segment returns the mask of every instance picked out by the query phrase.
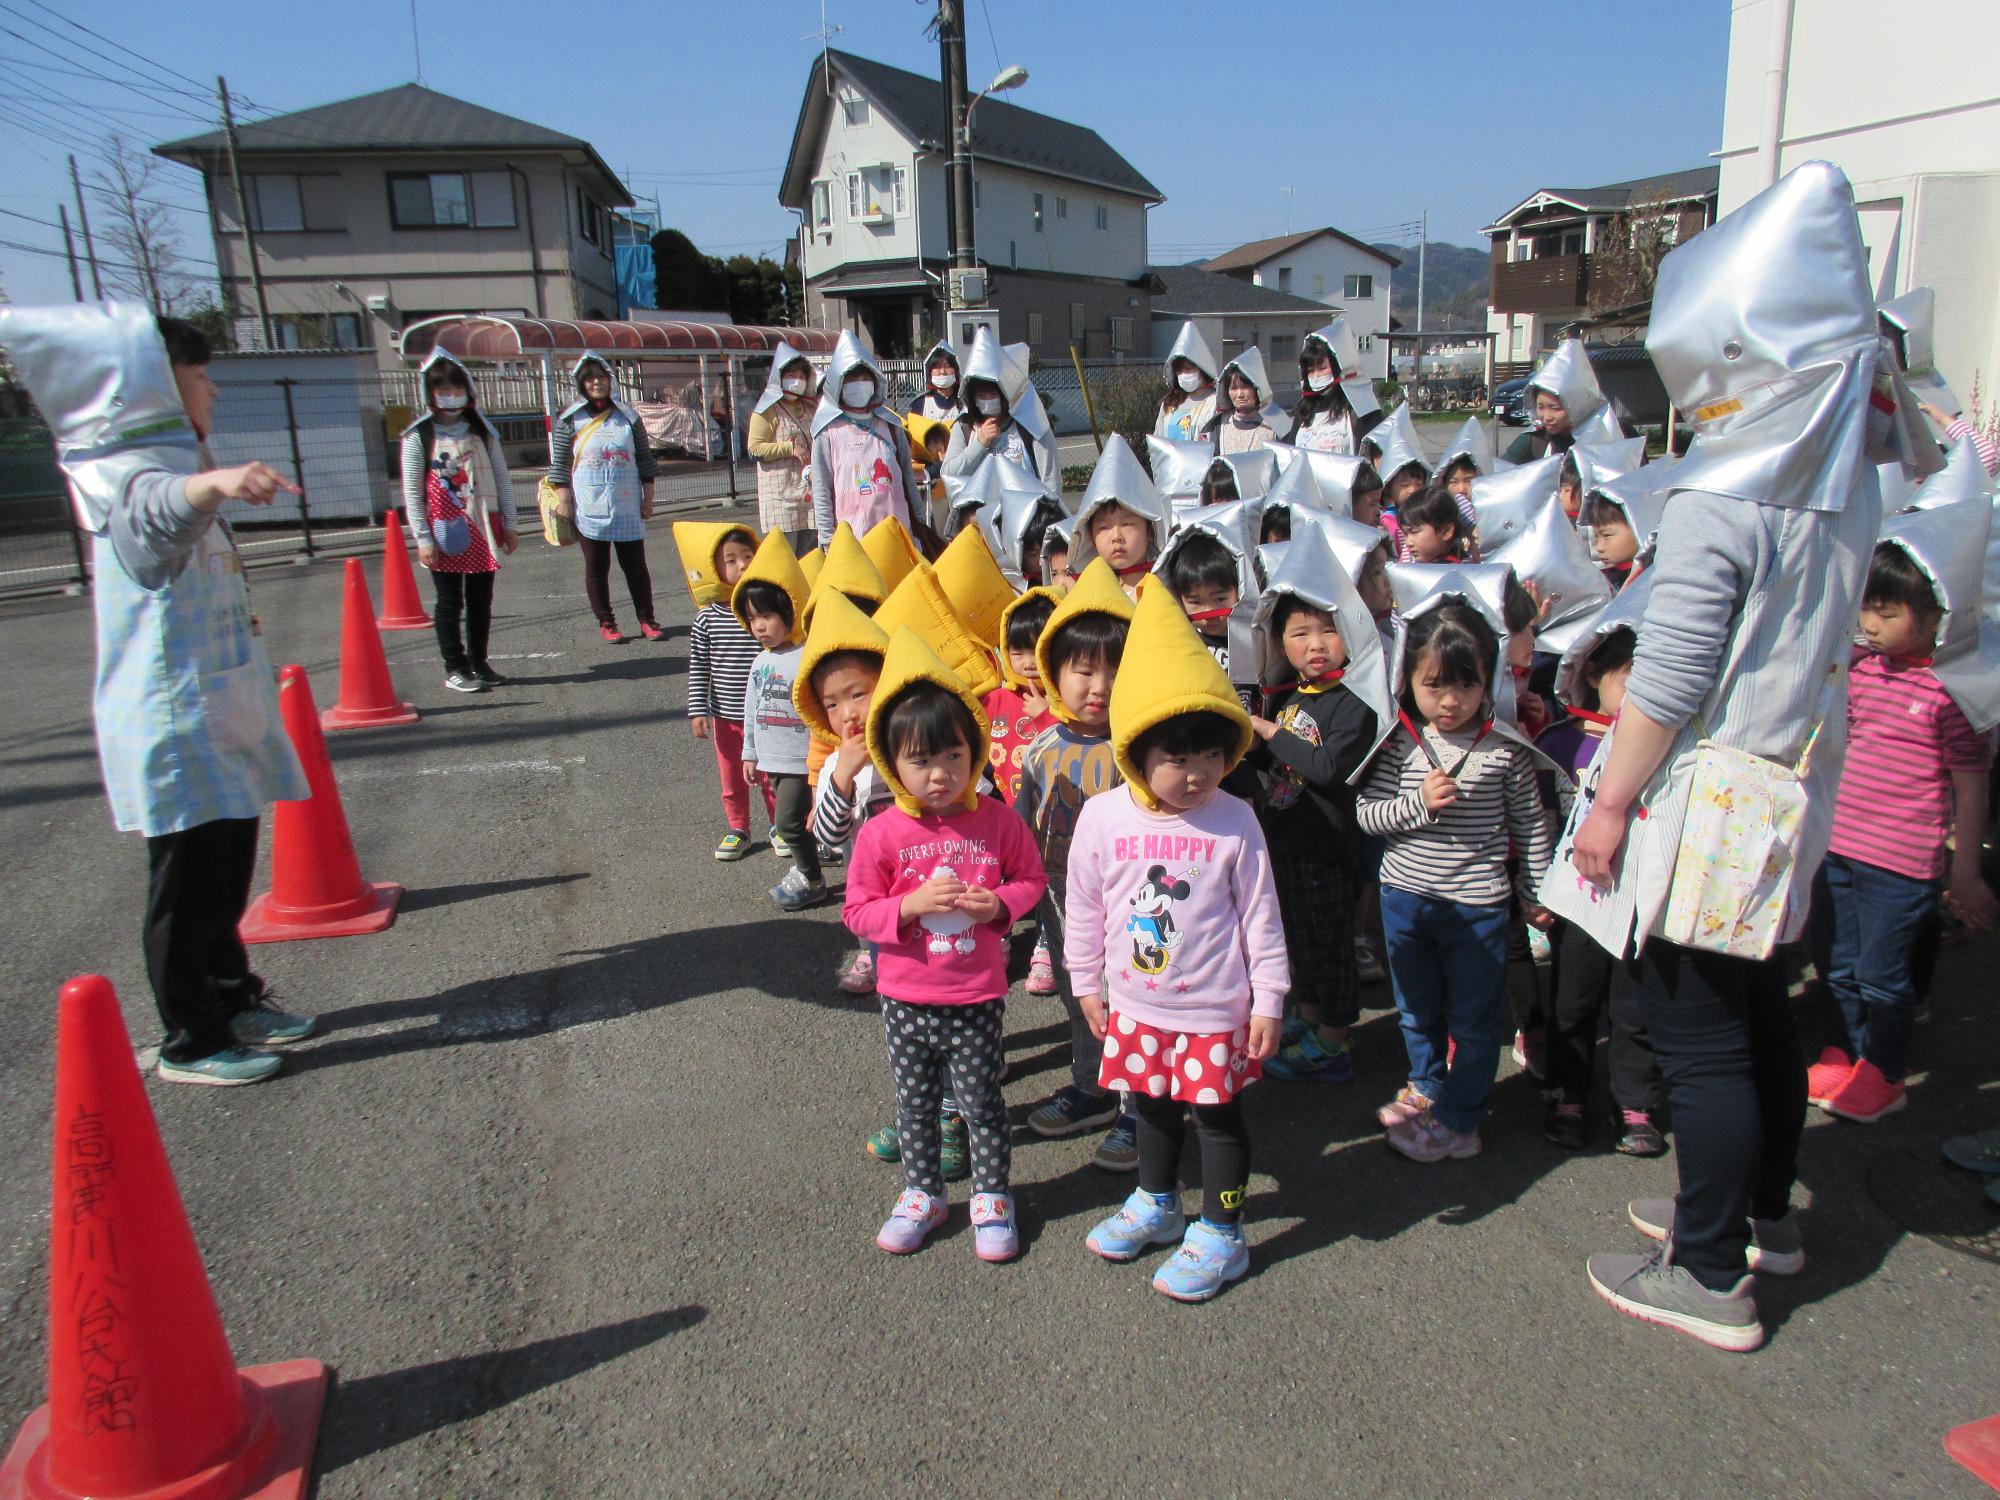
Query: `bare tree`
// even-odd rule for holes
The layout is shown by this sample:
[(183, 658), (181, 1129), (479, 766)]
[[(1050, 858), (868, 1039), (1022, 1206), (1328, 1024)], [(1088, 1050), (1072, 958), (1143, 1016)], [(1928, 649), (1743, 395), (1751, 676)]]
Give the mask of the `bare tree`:
[(1667, 201), (1647, 201), (1634, 204), (1599, 225), (1591, 258), (1588, 298), (1591, 312), (1599, 314), (1627, 308), (1649, 301), (1660, 262), (1678, 241), (1679, 219), (1677, 208)]
[(145, 298), (156, 314), (178, 314), (195, 302), (201, 284), (185, 265), (180, 234), (172, 220), (172, 210), (160, 199), (155, 177), (157, 159), (132, 147), (115, 131), (107, 136), (100, 164), (91, 171), (92, 193), (109, 217), (101, 236), (107, 252), (101, 263), (104, 281), (123, 291)]

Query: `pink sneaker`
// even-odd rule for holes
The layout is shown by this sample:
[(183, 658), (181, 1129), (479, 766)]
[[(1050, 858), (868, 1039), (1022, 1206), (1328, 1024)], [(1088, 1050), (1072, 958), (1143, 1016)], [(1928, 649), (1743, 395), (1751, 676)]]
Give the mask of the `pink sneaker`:
[(837, 975), (837, 987), (841, 992), (853, 995), (865, 995), (873, 993), (876, 987), (874, 958), (866, 949), (855, 951)]
[(1808, 1067), (1807, 1074), (1808, 1099), (1811, 1104), (1824, 1107), (1846, 1082), (1854, 1067), (1854, 1060), (1843, 1050), (1830, 1046), (1825, 1048), (1817, 1061)]
[(921, 1248), (930, 1233), (945, 1222), (949, 1209), (948, 1200), (911, 1188), (902, 1194), (876, 1237), (878, 1247), (892, 1254), (909, 1254)]
[(993, 1264), (1014, 1259), (1019, 1254), (1019, 1239), (1010, 1195), (982, 1193), (973, 1195), (970, 1208), (971, 1221), (974, 1227), (974, 1250), (979, 1259)]
[(1858, 1123), (1869, 1124), (1906, 1107), (1906, 1090), (1902, 1083), (1889, 1081), (1873, 1063), (1864, 1059), (1856, 1063), (1847, 1078), (1823, 1105), (1828, 1113)]
[(1518, 1031), (1514, 1035), (1511, 1054), (1514, 1063), (1539, 1081), (1546, 1076), (1546, 1035), (1544, 1029), (1538, 1027), (1530, 1030)]
[(1443, 1125), (1431, 1110), (1427, 1110), (1390, 1128), (1386, 1136), (1390, 1146), (1413, 1161), (1432, 1163), (1446, 1159), (1465, 1159), (1479, 1154), (1483, 1145), (1477, 1131), (1457, 1132)]
[(1377, 1112), (1378, 1121), (1385, 1129), (1392, 1128), (1427, 1111), (1430, 1107), (1431, 1101), (1407, 1083), (1399, 1089), (1392, 1101), (1380, 1107)]
[(1051, 995), (1057, 993), (1057, 983), (1049, 948), (1038, 945), (1033, 952), (1025, 984), (1028, 993), (1036, 995)]

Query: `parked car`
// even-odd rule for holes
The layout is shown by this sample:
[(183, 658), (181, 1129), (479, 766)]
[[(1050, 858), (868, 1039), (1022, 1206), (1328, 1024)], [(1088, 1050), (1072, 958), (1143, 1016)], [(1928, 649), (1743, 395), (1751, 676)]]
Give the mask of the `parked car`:
[(1532, 410), (1528, 392), (1529, 377), (1523, 376), (1501, 383), (1493, 388), (1490, 404), (1491, 414), (1506, 426), (1526, 426), (1532, 419)]

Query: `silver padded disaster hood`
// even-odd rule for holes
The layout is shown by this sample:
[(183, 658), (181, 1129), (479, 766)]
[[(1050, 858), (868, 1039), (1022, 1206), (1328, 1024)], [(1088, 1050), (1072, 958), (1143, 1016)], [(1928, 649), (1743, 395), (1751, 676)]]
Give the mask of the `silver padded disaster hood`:
[(1217, 412), (1221, 415), (1218, 425), (1230, 421), (1233, 410), (1220, 386), (1229, 373), (1234, 371), (1250, 382), (1256, 393), (1260, 419), (1280, 440), (1289, 434), (1293, 424), (1291, 415), (1275, 403), (1274, 390), (1260, 347), (1251, 344), (1242, 354), (1228, 362), (1218, 376)]
[(1019, 592), (1030, 584), (1021, 567), (1023, 546), (1027, 535), (1039, 518), (1046, 516), (1051, 523), (1068, 518), (1061, 504), (1038, 485), (1031, 489), (1004, 489), (995, 502), (979, 506), (973, 519), (1011, 585)]
[(1254, 599), (1263, 586), (1254, 556), (1261, 508), (1253, 501), (1239, 500), (1201, 507), (1185, 515), (1179, 527), (1161, 548), (1152, 571), (1164, 578), (1167, 564), (1194, 535), (1207, 535), (1220, 543), (1235, 561), (1240, 601)]
[(1090, 537), (1089, 520), (1097, 510), (1116, 502), (1150, 522), (1155, 552), (1165, 543), (1171, 522), (1166, 502), (1121, 434), (1114, 433), (1106, 440), (1074, 519), (1072, 570), (1080, 575), (1085, 565), (1096, 555)]
[(872, 411), (880, 412), (887, 395), (888, 383), (882, 370), (851, 330), (844, 330), (838, 338), (835, 349), (828, 363), (820, 390), (820, 398), (811, 423), (811, 431), (815, 437), (829, 425), (845, 415), (837, 402), (840, 388), (850, 372), (863, 369), (874, 376), (876, 399)]
[[(1463, 600), (1487, 621), (1499, 641), (1489, 677), (1495, 708), (1494, 731), (1516, 741), (1538, 757), (1542, 755), (1518, 729), (1518, 716), (1512, 675), (1506, 669), (1507, 633), (1504, 622), (1505, 583), (1509, 568), (1491, 564), (1389, 564), (1388, 576), (1397, 611), (1389, 677), (1392, 688), (1399, 688), (1404, 674), (1404, 661), (1409, 623), (1450, 600)], [(1394, 720), (1382, 736), (1383, 740), (1394, 727)]]
[(2000, 725), (2000, 624), (1982, 614), (1985, 591), (1985, 562), (1994, 514), (1989, 502), (1975, 497), (1893, 516), (1883, 527), (1881, 541), (1898, 546), (1929, 580), (1944, 612), (1930, 668), (1978, 734)]
[(1162, 369), (1166, 382), (1172, 384), (1175, 378), (1173, 364), (1176, 359), (1184, 358), (1190, 361), (1212, 381), (1218, 377), (1221, 367), (1217, 357), (1193, 320), (1184, 321), (1163, 363)]
[(1920, 286), (1878, 305), (1878, 317), (1889, 335), (1908, 389), (1916, 399), (1936, 406), (1954, 418), (1963, 414), (1964, 406), (1936, 368), (1934, 349), (1935, 294), (1930, 286)]
[(1581, 340), (1573, 337), (1561, 341), (1529, 379), (1529, 389), (1547, 391), (1562, 403), (1569, 417), (1572, 431), (1578, 431), (1608, 403)]
[(1375, 465), (1386, 488), (1392, 478), (1401, 470), (1414, 465), (1419, 470), (1420, 478), (1427, 481), (1432, 470), (1412, 427), (1407, 421), (1399, 423), (1393, 420), (1378, 427), (1370, 436), (1379, 442), (1381, 453)]
[(1372, 380), (1361, 368), (1357, 336), (1343, 313), (1328, 324), (1308, 334), (1302, 342), (1302, 349), (1314, 343), (1324, 346), (1333, 358), (1339, 387), (1358, 420), (1381, 410)]
[(1669, 493), (1667, 479), (1678, 460), (1676, 456), (1667, 456), (1650, 464), (1604, 481), (1585, 492), (1584, 503), (1586, 509), (1594, 502), (1615, 506), (1625, 517), (1639, 543), (1638, 563), (1649, 562), (1657, 546), (1659, 530), (1664, 519)]
[(965, 524), (966, 516), (998, 505), (1008, 494), (1022, 492), (1044, 495), (1048, 491), (1037, 475), (1005, 455), (993, 453), (968, 475), (944, 477), (948, 508)]
[[(1278, 605), (1288, 595), (1333, 616), (1347, 657), (1340, 681), (1375, 713), (1378, 732), (1396, 721), (1380, 635), (1351, 578), (1319, 530), (1308, 526), (1287, 545), (1251, 615), (1253, 659), (1258, 663), (1258, 682), (1267, 687), (1290, 681), (1293, 673), (1273, 624)], [(1232, 632), (1231, 661), (1236, 661), (1237, 643)]]
[(807, 368), (809, 383), (804, 398), (810, 398), (818, 392), (818, 374), (808, 356), (788, 343), (781, 341), (773, 353), (766, 383), (754, 407), (754, 411), (760, 413), (768, 410), (783, 399), (782, 379), (783, 371), (794, 362), (804, 362)]
[[(1299, 510), (1327, 511), (1332, 509), (1325, 491), (1318, 481), (1318, 469), (1308, 461), (1308, 455), (1298, 450), (1289, 450), (1289, 459), (1280, 454), (1281, 463), (1276, 478), (1262, 497), (1262, 511), (1283, 510), (1295, 518)], [(1262, 452), (1272, 452), (1267, 446)]]
[(1466, 418), (1446, 447), (1437, 466), (1437, 472), (1443, 473), (1461, 458), (1470, 459), (1478, 476), (1495, 473), (1496, 457), (1491, 437), (1485, 424), (1476, 416)]
[(1192, 501), (1199, 493), (1203, 478), (1216, 455), (1211, 441), (1179, 442), (1148, 435), (1145, 440), (1151, 471), (1156, 487), (1165, 498), (1171, 501)]
[(1529, 523), (1500, 547), (1482, 552), (1484, 562), (1506, 567), (1544, 603), (1545, 611), (1536, 628), (1537, 643), (1543, 650), (1560, 651), (1563, 626), (1588, 616), (1611, 598), (1612, 589), (1558, 500), (1551, 497)]
[(1654, 575), (1646, 571), (1636, 576), (1615, 596), (1571, 631), (1562, 651), (1554, 682), (1555, 698), (1565, 709), (1573, 706), (1582, 669), (1589, 656), (1605, 638), (1622, 628), (1639, 633)]
[(1641, 467), (1644, 459), (1645, 440), (1641, 435), (1632, 438), (1598, 442), (1578, 441), (1569, 451), (1568, 456), (1575, 466), (1579, 481), (1579, 494), (1586, 494), (1606, 481)]
[[(640, 420), (635, 410), (619, 397), (615, 371), (607, 360), (595, 353), (586, 353), (577, 359), (570, 370), (571, 383), (580, 393), (583, 376), (587, 368), (594, 365), (602, 369), (611, 383), (611, 404), (636, 431), (641, 429)], [(588, 400), (578, 398), (560, 413), (561, 419), (572, 419), (588, 408)]]
[(977, 329), (972, 345), (962, 364), (960, 393), (963, 401), (965, 384), (976, 379), (989, 381), (998, 386), (1007, 403), (1009, 416), (1035, 439), (1053, 441), (1045, 408), (1030, 379), (1029, 346), (1024, 343), (1002, 346), (987, 327)]
[(1564, 454), (1553, 451), (1541, 458), (1473, 480), (1471, 493), (1482, 554), (1501, 547), (1530, 523), (1545, 501), (1557, 498)]

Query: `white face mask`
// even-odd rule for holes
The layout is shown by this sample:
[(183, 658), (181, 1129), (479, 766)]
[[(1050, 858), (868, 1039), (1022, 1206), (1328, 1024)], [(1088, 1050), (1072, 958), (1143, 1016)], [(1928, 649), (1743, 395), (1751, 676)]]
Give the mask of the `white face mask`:
[(1202, 382), (1202, 375), (1196, 371), (1184, 371), (1177, 376), (1177, 383), (1182, 391), (1192, 393), (1198, 389)]
[(874, 386), (871, 380), (851, 380), (843, 383), (841, 387), (841, 401), (844, 406), (854, 409), (865, 408), (872, 404), (874, 396)]
[(929, 382), (932, 388), (938, 391), (947, 393), (955, 390), (958, 384), (958, 377), (948, 372), (935, 372), (930, 375)]
[(1308, 376), (1307, 381), (1308, 386), (1313, 392), (1318, 393), (1324, 392), (1334, 384), (1335, 378), (1331, 372), (1317, 373)]
[(783, 377), (781, 381), (781, 388), (785, 393), (794, 395), (801, 394), (807, 389), (809, 382), (807, 377), (794, 375)]
[(464, 394), (434, 394), (431, 400), (436, 409), (446, 412), (457, 412), (465, 409), (470, 399)]
[(980, 398), (975, 404), (978, 411), (983, 417), (997, 417), (1001, 415), (1003, 404), (1001, 398), (996, 397)]

